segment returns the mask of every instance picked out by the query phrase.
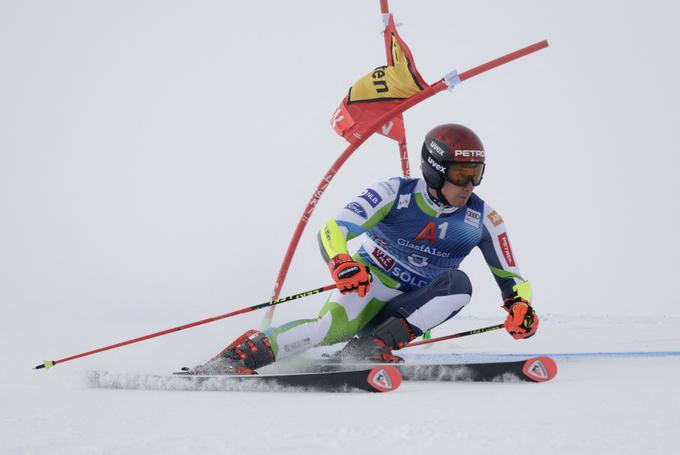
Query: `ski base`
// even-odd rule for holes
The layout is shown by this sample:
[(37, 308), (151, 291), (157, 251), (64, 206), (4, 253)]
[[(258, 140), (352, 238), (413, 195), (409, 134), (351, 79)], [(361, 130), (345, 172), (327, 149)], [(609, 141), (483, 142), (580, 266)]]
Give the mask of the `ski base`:
[(193, 390), (261, 392), (296, 390), (332, 392), (349, 392), (357, 389), (372, 392), (387, 392), (395, 390), (401, 385), (401, 375), (397, 369), (388, 365), (364, 366), (359, 369), (323, 372), (284, 374), (240, 375), (193, 375), (182, 372), (171, 375), (140, 375), (116, 374), (105, 372), (90, 372), (88, 379), (89, 387), (102, 388), (156, 390)]
[[(552, 380), (557, 375), (557, 365), (551, 357), (540, 356), (523, 360), (498, 362), (477, 363), (441, 364), (390, 364), (400, 371), (403, 381), (430, 381), (507, 382), (519, 381), (534, 382), (544, 382)], [(321, 363), (314, 366), (319, 371), (331, 371), (342, 368), (347, 368), (348, 364), (332, 363)], [(355, 368), (360, 364), (354, 364)]]

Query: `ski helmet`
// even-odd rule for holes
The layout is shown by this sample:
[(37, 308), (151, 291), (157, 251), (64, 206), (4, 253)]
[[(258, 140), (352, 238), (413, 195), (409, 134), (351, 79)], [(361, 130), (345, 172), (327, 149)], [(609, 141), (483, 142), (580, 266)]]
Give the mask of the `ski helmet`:
[(474, 132), (465, 126), (457, 124), (445, 124), (436, 127), (426, 134), (421, 153), (422, 160), (421, 167), (424, 178), (428, 186), (436, 190), (441, 198), (440, 190), (447, 180), (455, 185), (464, 186), (470, 181), (476, 186), (481, 183), (485, 167), (485, 152), (482, 142)]

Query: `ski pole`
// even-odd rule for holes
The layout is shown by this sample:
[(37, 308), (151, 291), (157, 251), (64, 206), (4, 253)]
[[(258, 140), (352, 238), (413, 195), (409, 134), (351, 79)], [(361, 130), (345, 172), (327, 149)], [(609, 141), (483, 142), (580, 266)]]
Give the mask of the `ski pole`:
[(472, 335), (493, 331), (504, 327), (504, 324), (499, 324), (491, 326), (476, 329), (464, 332), (456, 333), (451, 335), (428, 339), (414, 342), (407, 344), (404, 348), (412, 347), (420, 345), (428, 344), (451, 339)]
[(289, 301), (317, 294), (336, 288), (336, 284), (331, 284), (323, 287), (276, 299), (260, 304), (244, 308), (228, 313), (172, 328), (114, 344), (68, 357), (57, 360), (45, 360), (44, 363), (37, 365), (32, 369), (48, 369), (58, 364), (97, 353), (142, 341), (175, 332), (227, 318), (241, 314), (276, 305)]

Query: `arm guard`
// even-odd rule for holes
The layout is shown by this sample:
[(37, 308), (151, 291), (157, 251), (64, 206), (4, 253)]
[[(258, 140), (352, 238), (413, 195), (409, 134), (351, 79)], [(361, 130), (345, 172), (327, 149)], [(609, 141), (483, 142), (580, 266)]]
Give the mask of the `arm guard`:
[(334, 257), (340, 254), (348, 254), (347, 240), (335, 220), (329, 219), (322, 227), (317, 236), (321, 253), (325, 261), (328, 262)]

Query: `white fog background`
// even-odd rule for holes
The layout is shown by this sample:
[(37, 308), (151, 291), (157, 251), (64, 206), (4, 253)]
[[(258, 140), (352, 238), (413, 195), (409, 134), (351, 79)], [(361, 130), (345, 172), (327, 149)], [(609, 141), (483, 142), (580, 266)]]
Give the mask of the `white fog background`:
[[(166, 1), (4, 1), (0, 3), (0, 364), (2, 380), (33, 381), (35, 364), (268, 300), (281, 261), (299, 216), (318, 182), (347, 144), (329, 126), (330, 116), (354, 81), (385, 61), (378, 1), (196, 2)], [(551, 47), (474, 78), (415, 107), (405, 114), (413, 173), (419, 175), (419, 150), (424, 134), (437, 123), (458, 122), (475, 129), (487, 147), (488, 169), (478, 193), (504, 216), (523, 274), (533, 282), (537, 312), (546, 317), (541, 330), (550, 335), (549, 315), (663, 318), (680, 315), (676, 279), (679, 254), (677, 129), (680, 124), (680, 33), (676, 24), (680, 8), (670, 1), (485, 2), (392, 0), (390, 5), (424, 78), (432, 84), (452, 68), (463, 70), (546, 38)], [(396, 143), (374, 135), (342, 168), (316, 209), (292, 265), (282, 296), (331, 282), (314, 238), (319, 225), (371, 182), (400, 174)], [(160, 372), (203, 361), (246, 329), (259, 326), (262, 312), (235, 318), (63, 365), (48, 373), (59, 379), (60, 370), (143, 365)], [(503, 317), (498, 290), (477, 250), (463, 264), (476, 289), (464, 316)], [(319, 297), (284, 304), (277, 312), (275, 322), (316, 314), (324, 299)], [(540, 333), (530, 342), (533, 351), (542, 351)], [(473, 328), (451, 322), (450, 330)]]
[[(435, 125), (455, 121), (475, 129), (487, 147), (488, 169), (478, 193), (503, 215), (523, 274), (532, 281), (541, 325), (536, 337), (516, 343), (503, 330), (436, 345), (429, 352), (462, 362), (475, 355), (551, 353), (560, 365), (557, 379), (545, 384), (408, 382), (392, 394), (246, 393), (90, 389), (85, 383), (86, 371), (98, 368), (122, 374), (167, 373), (203, 362), (244, 331), (260, 325), (262, 313), (252, 313), (59, 365), (47, 372), (30, 370), (36, 364), (267, 301), (294, 227), (318, 182), (347, 144), (330, 129), (329, 119), (353, 82), (385, 61), (378, 0), (251, 2), (219, 1), (0, 1), (0, 454), (326, 453), (331, 454), (467, 453), (580, 454), (674, 453), (680, 443), (677, 387), (680, 315), (676, 276), (680, 241), (677, 139), (680, 122), (680, 7), (669, 1), (390, 1), (391, 9), (425, 79), (432, 84), (453, 68), (462, 71), (546, 38), (551, 47), (472, 79), (413, 108), (405, 114), (412, 169), (417, 176), (423, 135)], [(282, 296), (331, 283), (315, 241), (318, 227), (370, 183), (400, 174), (396, 143), (378, 136), (369, 139), (341, 170), (321, 200), (302, 239)], [(434, 331), (435, 337), (502, 321), (498, 288), (477, 250), (462, 264), (475, 286), (473, 301), (460, 315)], [(317, 315), (325, 295), (280, 305), (274, 323)]]

